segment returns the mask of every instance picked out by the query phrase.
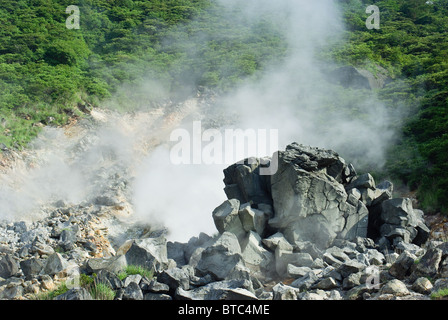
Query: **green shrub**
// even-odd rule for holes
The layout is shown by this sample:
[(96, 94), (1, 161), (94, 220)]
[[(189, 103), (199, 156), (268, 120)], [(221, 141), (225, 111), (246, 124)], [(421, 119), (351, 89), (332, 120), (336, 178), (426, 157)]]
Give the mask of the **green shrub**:
[(442, 288), (444, 289), (439, 289), (438, 291), (431, 293), (430, 297), (434, 300), (443, 299), (448, 299), (448, 288)]
[(135, 265), (127, 265), (124, 270), (117, 275), (121, 279), (119, 280), (124, 280), (127, 276), (131, 275), (135, 275), (138, 274), (149, 279), (151, 279), (154, 275), (154, 271), (144, 267)]
[(94, 300), (114, 300), (116, 293), (110, 286), (104, 283), (98, 282), (95, 281), (94, 283), (89, 285), (90, 290), (89, 291), (89, 292)]

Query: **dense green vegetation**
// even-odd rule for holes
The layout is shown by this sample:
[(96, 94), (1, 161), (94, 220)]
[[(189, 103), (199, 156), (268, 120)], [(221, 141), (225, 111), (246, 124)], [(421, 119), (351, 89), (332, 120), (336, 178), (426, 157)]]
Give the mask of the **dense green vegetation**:
[[(144, 107), (159, 99), (178, 98), (188, 95), (198, 86), (205, 86), (226, 90), (246, 79), (256, 77), (263, 66), (281, 58), (287, 50), (286, 43), (276, 25), (261, 17), (256, 27), (242, 20), (229, 18), (237, 15), (237, 9), (224, 8), (211, 0), (81, 0), (76, 3), (81, 10), (80, 29), (67, 29), (65, 23), (67, 18), (66, 7), (74, 3), (70, 0), (3, 0), (0, 9), (0, 141), (2, 148), (22, 148), (37, 134), (42, 125), (63, 125), (70, 117), (82, 115), (82, 106), (87, 104), (96, 105), (114, 95), (114, 107), (125, 110), (129, 105)], [(395, 124), (402, 134), (391, 148), (384, 174), (402, 181), (412, 189), (417, 189), (420, 202), (426, 210), (448, 212), (448, 202), (448, 123), (448, 0), (355, 0), (339, 0), (344, 14), (347, 41), (322, 54), (342, 64), (357, 65), (373, 71), (376, 64), (385, 68), (393, 81), (377, 93), (389, 108), (400, 110), (403, 119)], [(380, 29), (367, 30), (365, 23), (367, 5), (377, 4), (381, 13)], [(132, 88), (132, 95), (128, 94), (127, 88)]]
[[(199, 85), (207, 85), (224, 89), (251, 75), (265, 63), (280, 56), (282, 52), (282, 42), (280, 34), (268, 21), (260, 22), (256, 30), (242, 21), (226, 19), (235, 15), (231, 10), (205, 0), (157, 0), (149, 1), (115, 0), (78, 0), (80, 12), (80, 29), (66, 29), (66, 7), (73, 3), (69, 0), (3, 0), (0, 9), (0, 110), (2, 122), (0, 141), (8, 147), (18, 148), (25, 145), (39, 130), (41, 124), (63, 125), (71, 116), (81, 115), (77, 106), (89, 103), (94, 105), (114, 94), (115, 107), (123, 109), (130, 105), (145, 106), (158, 99), (189, 94), (193, 88)], [(126, 94), (126, 87), (133, 89), (133, 95)], [(138, 88), (144, 78), (147, 85), (143, 88)], [(192, 87), (185, 87), (188, 79)]]
[[(347, 36), (348, 40), (344, 46), (333, 50), (334, 58), (340, 62), (369, 68), (372, 64), (378, 64), (388, 70), (391, 77), (396, 80), (378, 92), (380, 96), (390, 107), (405, 106), (402, 123), (397, 123), (397, 127), (403, 125), (402, 135), (388, 153), (387, 172), (405, 183), (413, 190), (418, 190), (418, 197), (422, 206), (429, 211), (442, 211), (446, 213), (448, 209), (448, 122), (448, 0), (435, 0), (428, 2), (424, 0), (394, 0), (372, 1), (348, 0), (343, 3), (346, 24), (348, 28)], [(381, 12), (380, 30), (367, 30), (363, 18), (369, 16), (365, 12), (367, 5), (376, 4)]]

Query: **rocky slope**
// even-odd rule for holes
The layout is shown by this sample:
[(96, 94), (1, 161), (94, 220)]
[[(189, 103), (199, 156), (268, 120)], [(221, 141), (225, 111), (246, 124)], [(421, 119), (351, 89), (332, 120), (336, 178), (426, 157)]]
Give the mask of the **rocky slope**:
[[(448, 286), (448, 243), (442, 232), (436, 239), (426, 223), (424, 213), (414, 207), (410, 198), (393, 198), (393, 184), (387, 180), (377, 184), (369, 173), (360, 174), (334, 151), (309, 147), (294, 143), (267, 159), (248, 159), (224, 169), (224, 191), (228, 198), (209, 214), (217, 229), (217, 235), (198, 234), (185, 243), (168, 241), (165, 230), (133, 223), (130, 183), (133, 177), (133, 165), (163, 140), (166, 134), (186, 116), (194, 113), (200, 100), (188, 104), (167, 106), (150, 112), (116, 117), (114, 113), (93, 111), (89, 121), (64, 129), (71, 142), (58, 148), (71, 156), (71, 171), (78, 170), (88, 177), (88, 188), (76, 204), (51, 197), (34, 209), (35, 214), (6, 219), (0, 223), (0, 299), (35, 299), (39, 293), (50, 292), (65, 283), (68, 290), (54, 299), (92, 299), (92, 294), (79, 282), (83, 274), (111, 287), (117, 300), (210, 300), (214, 299), (289, 300), (429, 299)], [(21, 182), (23, 177), (34, 172), (30, 166), (44, 167), (50, 148), (50, 140), (45, 140), (23, 155), (9, 154), (10, 159), (3, 159), (6, 174), (12, 168), (23, 175), (2, 175), (2, 181), (12, 186)], [(104, 144), (98, 124), (105, 122), (123, 128), (122, 134), (140, 142), (128, 150), (125, 145)], [(141, 266), (154, 272), (154, 277), (139, 275), (118, 276), (128, 265)], [(277, 161), (278, 169), (273, 175), (262, 175), (259, 170), (270, 165)], [(99, 158), (90, 158), (93, 151), (101, 150)]]

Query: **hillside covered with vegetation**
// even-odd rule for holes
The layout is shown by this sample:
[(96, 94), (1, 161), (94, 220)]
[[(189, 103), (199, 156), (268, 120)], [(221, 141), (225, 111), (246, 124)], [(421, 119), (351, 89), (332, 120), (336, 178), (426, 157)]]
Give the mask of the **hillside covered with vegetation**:
[[(82, 0), (77, 3), (81, 11), (80, 29), (66, 29), (66, 7), (73, 4), (71, 0), (3, 0), (0, 9), (0, 140), (3, 148), (23, 148), (37, 134), (43, 125), (64, 125), (72, 116), (82, 116), (81, 106), (88, 104), (95, 106), (114, 95), (118, 109), (126, 109), (130, 103), (125, 91), (120, 99), (123, 88), (137, 88), (142, 79), (151, 79), (159, 85), (135, 91), (133, 104), (149, 105), (155, 101), (169, 97), (174, 99), (189, 96), (199, 85), (225, 91), (248, 78), (256, 77), (265, 65), (282, 58), (287, 50), (286, 42), (277, 26), (266, 19), (261, 19), (255, 28), (241, 20), (226, 19), (237, 14), (237, 8), (229, 9), (212, 0)], [(400, 180), (418, 192), (419, 199), (425, 210), (447, 212), (448, 208), (448, 123), (448, 0), (369, 0), (340, 0), (346, 31), (346, 43), (331, 48), (324, 55), (339, 63), (370, 69), (374, 64), (384, 67), (393, 81), (378, 91), (378, 95), (390, 107), (405, 105), (407, 109), (400, 127), (401, 136), (390, 149), (384, 174)], [(366, 7), (373, 4), (379, 7), (381, 14), (380, 29), (371, 31), (366, 28)]]
[[(343, 1), (348, 40), (344, 47), (338, 48), (333, 51), (336, 60), (357, 66), (368, 66), (373, 63), (377, 63), (388, 70), (391, 77), (400, 81), (394, 81), (378, 93), (389, 106), (400, 104), (405, 105), (407, 109), (404, 115), (402, 133), (397, 143), (390, 148), (388, 155), (387, 172), (406, 183), (412, 190), (418, 190), (418, 197), (424, 208), (429, 211), (448, 211), (448, 198), (446, 194), (448, 190), (448, 28), (448, 1), (444, 0), (427, 1), (423, 0), (386, 0), (382, 1)], [(380, 29), (368, 30), (362, 17), (369, 4), (377, 4), (381, 13)]]

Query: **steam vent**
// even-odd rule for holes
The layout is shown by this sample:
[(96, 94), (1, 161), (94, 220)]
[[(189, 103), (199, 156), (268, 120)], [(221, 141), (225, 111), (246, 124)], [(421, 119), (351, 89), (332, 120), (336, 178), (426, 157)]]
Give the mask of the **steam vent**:
[[(20, 240), (0, 257), (0, 277), (5, 279), (0, 289), (0, 299), (29, 298), (31, 290), (47, 287), (54, 282), (70, 280), (74, 285), (79, 274), (97, 279), (111, 288), (114, 300), (393, 300), (397, 299), (429, 300), (433, 294), (447, 286), (448, 270), (448, 242), (435, 239), (423, 219), (423, 212), (414, 208), (409, 198), (392, 198), (393, 186), (388, 180), (377, 184), (369, 173), (359, 174), (335, 152), (292, 143), (283, 151), (276, 152), (271, 158), (251, 158), (232, 165), (224, 170), (224, 190), (228, 198), (213, 211), (211, 216), (218, 232), (212, 236), (202, 233), (189, 239), (186, 243), (167, 241), (166, 229), (134, 230), (124, 243), (95, 255), (89, 254), (94, 248), (83, 238), (83, 234), (94, 234), (90, 217), (96, 221), (98, 214), (86, 214), (86, 208), (60, 208), (42, 222), (30, 226), (23, 222), (7, 226), (9, 233), (20, 235)], [(54, 299), (81, 300), (93, 299), (85, 287), (74, 286)], [(152, 273), (120, 276), (128, 266), (138, 266)], [(64, 218), (66, 212), (71, 214), (63, 224), (55, 220)], [(45, 226), (53, 226), (53, 232), (43, 232)], [(64, 248), (64, 253), (55, 252), (54, 248)], [(268, 168), (274, 169), (270, 175), (264, 174)], [(96, 209), (109, 210), (106, 204)]]

